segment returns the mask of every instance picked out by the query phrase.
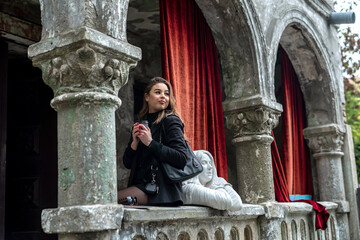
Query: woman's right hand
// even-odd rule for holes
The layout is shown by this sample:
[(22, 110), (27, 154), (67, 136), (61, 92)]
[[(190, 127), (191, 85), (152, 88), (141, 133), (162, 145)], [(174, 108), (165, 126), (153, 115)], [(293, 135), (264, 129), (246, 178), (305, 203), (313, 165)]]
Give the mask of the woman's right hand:
[(133, 140), (131, 144), (131, 147), (133, 150), (137, 150), (138, 144), (140, 140), (138, 137), (138, 132), (140, 128), (140, 124), (137, 122), (133, 125), (132, 132), (132, 138)]

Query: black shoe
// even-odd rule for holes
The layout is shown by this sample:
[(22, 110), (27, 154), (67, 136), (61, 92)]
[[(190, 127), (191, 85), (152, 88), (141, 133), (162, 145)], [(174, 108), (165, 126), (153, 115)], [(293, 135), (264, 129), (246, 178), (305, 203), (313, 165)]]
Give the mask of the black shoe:
[(135, 197), (127, 196), (127, 197), (119, 199), (118, 202), (120, 204), (124, 205), (128, 205), (132, 206), (134, 205), (138, 205), (137, 200), (137, 198)]

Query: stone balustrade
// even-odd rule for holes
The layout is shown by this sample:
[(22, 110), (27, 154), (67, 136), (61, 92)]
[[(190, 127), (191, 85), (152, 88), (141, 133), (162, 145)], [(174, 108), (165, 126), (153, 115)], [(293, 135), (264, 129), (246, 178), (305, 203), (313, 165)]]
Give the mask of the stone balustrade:
[(331, 202), (321, 202), (321, 204), (325, 206), (327, 211), (331, 214), (327, 222), (328, 226), (325, 231), (321, 230), (315, 231), (315, 220), (316, 214), (313, 210), (311, 205), (304, 203), (280, 203), (281, 207), (284, 212), (284, 217), (280, 219), (281, 233), (281, 238), (278, 239), (286, 240), (315, 239), (319, 240), (342, 239), (339, 235), (339, 231), (337, 229), (336, 213), (339, 205)]
[(154, 207), (144, 210), (129, 208), (125, 208), (122, 228), (120, 232), (120, 239), (134, 239), (138, 240), (143, 239), (179, 239), (183, 240), (194, 239), (237, 239), (246, 232), (249, 236), (253, 236), (253, 239), (258, 239), (258, 227), (257, 218), (265, 213), (264, 208), (259, 205), (245, 205), (241, 211), (232, 212), (216, 210), (204, 207), (184, 206), (186, 207), (172, 208)]
[[(270, 202), (259, 205), (245, 204), (240, 211), (224, 211), (203, 207), (194, 206), (172, 207), (162, 207), (124, 206), (115, 204), (103, 205), (102, 210), (94, 205), (66, 207), (44, 210), (42, 218), (44, 231), (50, 233), (59, 233), (86, 234), (96, 230), (99, 223), (105, 221), (108, 230), (117, 232), (112, 239), (135, 240), (155, 239), (160, 240), (174, 239), (183, 240), (197, 239), (204, 240), (243, 240), (272, 239), (287, 240), (294, 239), (298, 240), (303, 239), (325, 240), (341, 239), (341, 221), (337, 220), (342, 213), (338, 209), (339, 204), (330, 202), (321, 202), (331, 215), (328, 221), (328, 227), (326, 231), (319, 230), (315, 232), (315, 212), (310, 204), (302, 203), (285, 203)], [(97, 215), (102, 216), (107, 215), (107, 219), (98, 219)], [(72, 213), (77, 215), (76, 222), (72, 216)], [(52, 228), (49, 226), (57, 226)]]

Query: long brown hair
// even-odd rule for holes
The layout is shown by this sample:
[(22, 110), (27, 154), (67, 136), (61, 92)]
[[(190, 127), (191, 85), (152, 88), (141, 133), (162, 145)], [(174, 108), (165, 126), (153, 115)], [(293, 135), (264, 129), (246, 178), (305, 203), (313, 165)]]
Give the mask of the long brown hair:
[(178, 116), (181, 120), (183, 122), (177, 109), (176, 105), (176, 101), (173, 94), (173, 90), (171, 85), (170, 82), (169, 82), (164, 79), (160, 77), (155, 77), (151, 79), (147, 85), (144, 90), (144, 96), (142, 109), (140, 110), (139, 115), (140, 120), (145, 120), (149, 110), (148, 102), (145, 99), (146, 94), (150, 94), (150, 92), (153, 86), (159, 83), (162, 83), (166, 85), (169, 91), (169, 104), (167, 108), (159, 113), (157, 118), (154, 123), (159, 123), (164, 116), (174, 115)]

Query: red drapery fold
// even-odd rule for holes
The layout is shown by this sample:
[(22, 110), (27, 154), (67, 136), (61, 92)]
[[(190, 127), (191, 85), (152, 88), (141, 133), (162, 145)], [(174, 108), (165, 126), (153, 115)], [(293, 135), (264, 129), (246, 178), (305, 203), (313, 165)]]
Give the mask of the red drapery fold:
[(276, 200), (280, 202), (290, 202), (288, 189), (287, 186), (288, 185), (286, 181), (285, 175), (281, 161), (280, 154), (279, 154), (275, 139), (273, 132), (272, 131), (272, 136), (274, 140), (271, 145), (272, 164), (273, 168), (274, 185), (275, 191)]
[(315, 212), (316, 212), (315, 225), (316, 230), (319, 229), (326, 230), (327, 226), (327, 221), (330, 216), (330, 215), (323, 205), (320, 204), (315, 201), (311, 200), (298, 200), (294, 202), (302, 202), (306, 203), (311, 204)]
[[(272, 134), (274, 141), (271, 146), (275, 195), (277, 201), (282, 202), (291, 202), (288, 194), (307, 194), (312, 195), (312, 186), (309, 153), (303, 137), (302, 131), (305, 125), (304, 109), (301, 91), (295, 72), (285, 51), (280, 47), (279, 49), (281, 58), (282, 76), (281, 74), (282, 90), (282, 103), (283, 107), (282, 120), (283, 161), (281, 161), (280, 155), (275, 141), (274, 134)], [(298, 200), (297, 202), (304, 202), (312, 205), (316, 213), (316, 218), (315, 225), (316, 229), (326, 230), (327, 226), (327, 221), (329, 217), (329, 213), (325, 209), (325, 207), (313, 200)]]
[(209, 151), (213, 155), (217, 169), (218, 175), (227, 179), (227, 165), (224, 126), (218, 58), (215, 43), (210, 30), (200, 9), (193, 0), (171, 0), (173, 1), (160, 0), (161, 37), (162, 45), (162, 63), (163, 77), (171, 82), (174, 89), (174, 93), (180, 113), (185, 123), (185, 133), (190, 145), (194, 149), (204, 149)]
[[(285, 174), (282, 165), (280, 157), (273, 133), (271, 134), (274, 140), (271, 146), (273, 173), (275, 193), (276, 200), (279, 202), (291, 202), (287, 186), (287, 182), (285, 178)], [(296, 202), (302, 202), (310, 204), (313, 206), (314, 211), (316, 211), (315, 228), (325, 230), (327, 227), (327, 221), (330, 215), (327, 211), (324, 206), (312, 200), (297, 200)]]
[(282, 120), (282, 125), (283, 157), (282, 161), (288, 186), (288, 192), (292, 195), (298, 194), (301, 195), (307, 194), (312, 196), (312, 182), (309, 152), (303, 136), (303, 130), (305, 126), (305, 114), (302, 94), (296, 74), (286, 53), (281, 47), (279, 50), (280, 51), (282, 72), (281, 80), (282, 84), (282, 103), (283, 107)]

